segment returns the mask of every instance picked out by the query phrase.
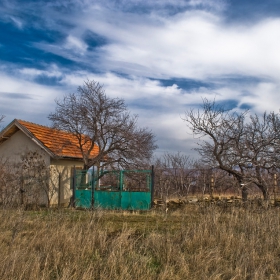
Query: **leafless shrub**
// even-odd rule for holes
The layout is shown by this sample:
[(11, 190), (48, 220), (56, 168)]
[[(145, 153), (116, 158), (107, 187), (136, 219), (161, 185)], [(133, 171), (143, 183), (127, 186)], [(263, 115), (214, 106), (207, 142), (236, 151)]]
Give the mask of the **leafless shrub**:
[(57, 185), (52, 182), (53, 178), (58, 178), (58, 174), (55, 174), (55, 170), (51, 169), (47, 164), (42, 154), (38, 151), (28, 151), (22, 155), (21, 162), (18, 166), (18, 174), (21, 178), (22, 182), (21, 189), (24, 194), (24, 204), (38, 205), (36, 206), (43, 205), (49, 207), (52, 198), (57, 191)]
[(49, 207), (51, 200), (57, 191), (58, 182), (53, 181), (58, 178), (58, 174), (55, 174), (55, 170), (51, 170), (46, 163), (44, 158), (39, 151), (26, 151), (21, 157), (21, 161), (17, 163), (13, 163), (3, 159), (0, 162), (0, 204), (4, 207), (21, 206), (19, 205), (39, 207), (43, 205)]
[(6, 159), (0, 159), (0, 205), (2, 205), (2, 207), (11, 207), (20, 205), (20, 179), (18, 175), (17, 177), (17, 170), (13, 164), (11, 163)]
[(183, 196), (187, 196), (189, 193), (191, 188), (194, 184), (195, 180), (195, 175), (194, 162), (191, 158), (179, 152), (177, 154), (165, 153), (162, 157), (155, 160), (155, 190), (157, 195), (167, 198), (171, 195)]

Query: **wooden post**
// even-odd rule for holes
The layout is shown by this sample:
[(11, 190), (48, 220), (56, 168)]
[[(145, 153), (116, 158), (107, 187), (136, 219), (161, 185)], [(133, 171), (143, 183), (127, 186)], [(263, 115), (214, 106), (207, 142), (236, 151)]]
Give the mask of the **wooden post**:
[[(91, 208), (94, 209), (94, 198), (95, 188), (96, 172), (94, 170), (95, 166), (92, 166), (91, 184)], [(98, 177), (98, 174), (97, 175)]]
[(151, 190), (150, 188), (151, 194), (151, 207), (153, 207), (154, 199), (154, 165), (152, 165), (151, 172)]
[(76, 190), (76, 169), (74, 165), (73, 180), (73, 188), (72, 203), (72, 207), (73, 207), (77, 206), (75, 204), (76, 196), (76, 192), (75, 194)]
[(20, 204), (23, 205), (24, 205), (25, 201), (24, 200), (24, 195), (25, 191), (24, 186), (24, 177), (25, 176), (21, 175), (21, 180), (20, 195)]
[(277, 183), (277, 175), (275, 172), (274, 177), (274, 184), (273, 188), (274, 200), (274, 204), (276, 204), (276, 197)]
[(123, 190), (124, 177), (124, 173), (123, 170), (120, 170), (119, 179), (120, 184), (119, 188), (122, 193)]
[(58, 208), (60, 208), (61, 204), (61, 173), (59, 173), (58, 176)]
[(211, 177), (210, 188), (210, 195), (211, 199), (213, 199), (214, 185), (214, 176), (212, 173)]
[(240, 186), (242, 193), (242, 198), (243, 202), (248, 200), (248, 189), (246, 185), (249, 183), (246, 184), (241, 182), (240, 185)]

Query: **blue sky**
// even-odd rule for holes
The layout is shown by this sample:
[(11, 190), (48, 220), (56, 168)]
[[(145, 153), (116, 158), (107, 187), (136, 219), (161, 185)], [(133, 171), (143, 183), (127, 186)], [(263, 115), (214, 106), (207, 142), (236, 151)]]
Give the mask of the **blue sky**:
[(193, 154), (191, 149), (195, 146), (195, 142), (181, 118), (188, 108), (197, 107), (201, 102), (202, 98), (215, 99), (228, 109), (239, 110), (249, 109), (254, 113), (261, 113), (265, 111), (280, 111), (280, 1), (276, 0), (155, 0), (151, 1), (135, 0), (78, 0), (56, 1), (36, 0), (30, 1), (2, 0), (0, 7), (0, 114), (6, 115), (3, 126), (18, 118), (46, 125), (50, 124), (47, 118), (48, 114), (54, 110), (54, 99), (62, 98), (64, 94), (75, 91), (87, 79), (93, 79), (103, 84), (107, 94), (112, 97), (124, 98), (131, 112), (139, 115), (139, 125), (151, 128), (157, 138), (158, 149), (157, 154), (180, 151), (189, 154)]

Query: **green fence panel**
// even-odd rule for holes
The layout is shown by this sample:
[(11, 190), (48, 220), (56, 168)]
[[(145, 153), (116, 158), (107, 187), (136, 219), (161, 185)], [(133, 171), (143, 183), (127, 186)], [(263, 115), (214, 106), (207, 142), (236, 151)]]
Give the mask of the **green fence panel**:
[(75, 195), (75, 206), (79, 208), (91, 208), (92, 206), (92, 175), (91, 173), (84, 170), (75, 170), (75, 189), (74, 187)]
[(121, 192), (117, 191), (104, 191), (98, 190), (94, 192), (94, 208), (113, 209), (121, 209)]
[[(109, 178), (115, 178), (115, 181), (107, 184), (100, 186), (99, 187), (97, 174), (93, 174), (85, 171), (77, 171), (75, 178), (75, 203), (76, 207), (88, 208), (95, 207), (93, 208), (112, 209), (135, 210), (148, 210), (151, 208), (152, 192), (152, 171), (148, 170), (120, 170), (118, 171), (103, 171), (98, 175), (109, 176)], [(136, 188), (131, 186), (131, 182), (137, 183)], [(140, 179), (135, 178), (132, 176), (139, 176), (140, 173)], [(92, 205), (93, 200), (94, 204)]]
[(137, 192), (123, 191), (125, 192), (121, 192), (121, 209), (128, 210), (149, 210), (151, 206), (151, 192)]
[(81, 208), (91, 208), (92, 202), (92, 190), (90, 189), (76, 189), (76, 191), (75, 206)]

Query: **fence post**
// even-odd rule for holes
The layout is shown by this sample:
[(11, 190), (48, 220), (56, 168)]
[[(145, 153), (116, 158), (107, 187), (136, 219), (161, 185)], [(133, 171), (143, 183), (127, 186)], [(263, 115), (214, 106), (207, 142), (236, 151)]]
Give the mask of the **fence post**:
[(21, 180), (20, 195), (20, 204), (23, 205), (24, 203), (24, 192), (25, 194), (24, 185), (24, 178), (22, 174), (21, 176)]
[(61, 204), (61, 173), (59, 173), (58, 176), (58, 208), (60, 208)]
[(150, 188), (151, 194), (151, 207), (153, 207), (154, 201), (154, 165), (152, 165), (151, 174), (151, 190)]
[(274, 177), (274, 185), (273, 189), (274, 199), (274, 204), (276, 204), (276, 196), (277, 182), (277, 175), (275, 172)]
[(210, 195), (211, 199), (213, 199), (214, 185), (214, 176), (212, 173), (211, 177), (210, 190)]
[[(94, 171), (94, 165), (92, 168), (91, 183), (91, 208), (94, 209), (94, 202), (95, 186), (96, 188), (95, 183), (95, 178), (96, 180), (95, 175), (96, 175)], [(99, 176), (99, 168), (98, 170), (97, 179)]]
[(120, 187), (119, 185), (121, 193), (123, 190), (123, 170), (120, 170), (120, 175), (119, 173), (120, 178), (119, 176), (120, 183), (119, 181)]
[(76, 195), (76, 169), (74, 165), (73, 178), (73, 188), (72, 203), (72, 207), (73, 207), (77, 206), (75, 205)]

